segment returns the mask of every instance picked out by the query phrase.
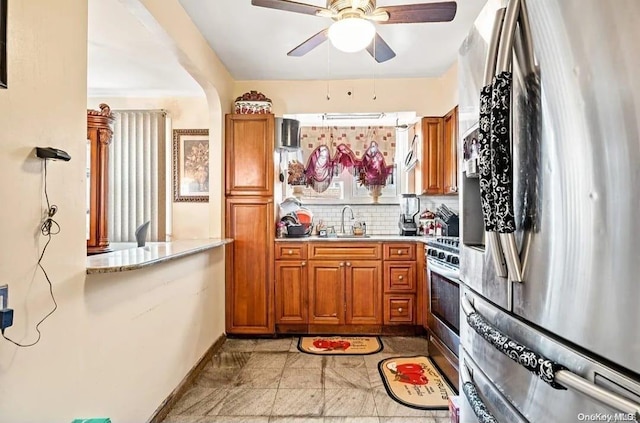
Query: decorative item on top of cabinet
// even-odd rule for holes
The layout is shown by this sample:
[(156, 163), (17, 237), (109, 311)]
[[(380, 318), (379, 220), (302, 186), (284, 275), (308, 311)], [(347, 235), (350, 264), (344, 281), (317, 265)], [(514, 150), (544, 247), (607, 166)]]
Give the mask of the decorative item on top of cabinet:
[(457, 106), (444, 117), (423, 117), (422, 122), (423, 144), (423, 159), (422, 172), (423, 194), (432, 195), (457, 195), (458, 191), (457, 180), (457, 113)]
[(226, 118), (226, 149), (225, 153), (226, 175), (226, 194), (236, 196), (273, 196), (274, 188), (274, 167), (273, 154), (275, 146), (274, 114), (228, 114)]
[(89, 208), (87, 242), (87, 254), (93, 254), (102, 253), (110, 251), (108, 235), (107, 216), (109, 147), (113, 133), (110, 125), (115, 121), (108, 104), (102, 103), (99, 110), (87, 110), (87, 136), (90, 152), (89, 174), (87, 177), (89, 185)]

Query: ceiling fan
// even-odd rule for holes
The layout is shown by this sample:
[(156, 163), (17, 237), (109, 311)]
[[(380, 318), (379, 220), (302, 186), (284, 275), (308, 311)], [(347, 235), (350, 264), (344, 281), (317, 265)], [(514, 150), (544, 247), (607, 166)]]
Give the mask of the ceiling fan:
[(384, 24), (436, 22), (447, 22), (454, 19), (457, 9), (457, 3), (452, 1), (389, 6), (380, 8), (376, 7), (376, 0), (327, 0), (327, 8), (286, 0), (252, 0), (252, 5), (262, 7), (330, 18), (334, 20), (333, 24), (314, 35), (287, 53), (290, 56), (303, 56), (324, 42), (329, 39), (335, 47), (342, 51), (353, 52), (366, 49), (375, 59), (379, 63), (392, 59), (396, 54), (386, 42), (378, 35), (372, 22)]

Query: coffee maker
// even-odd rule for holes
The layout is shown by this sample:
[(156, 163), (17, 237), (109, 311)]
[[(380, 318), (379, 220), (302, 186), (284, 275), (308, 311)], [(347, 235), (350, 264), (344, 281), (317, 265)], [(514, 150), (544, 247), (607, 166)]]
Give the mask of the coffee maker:
[(420, 199), (414, 194), (402, 194), (400, 205), (401, 209), (401, 213), (399, 221), (400, 235), (405, 236), (413, 236), (417, 235), (418, 229), (415, 220), (416, 215), (419, 213), (420, 207)]

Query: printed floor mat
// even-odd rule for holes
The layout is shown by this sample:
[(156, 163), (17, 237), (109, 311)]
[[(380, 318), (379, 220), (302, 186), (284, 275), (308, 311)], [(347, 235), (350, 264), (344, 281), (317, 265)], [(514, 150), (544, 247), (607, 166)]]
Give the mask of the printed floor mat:
[(455, 395), (453, 390), (428, 357), (424, 356), (413, 356), (411, 357), (392, 357), (378, 362), (378, 369), (387, 392), (390, 397), (401, 404), (413, 408), (424, 410), (448, 410), (448, 397)]
[(302, 352), (310, 354), (323, 355), (365, 355), (374, 354), (381, 351), (383, 347), (380, 337), (374, 336), (369, 337), (365, 336), (314, 336), (312, 337), (300, 337), (298, 343), (298, 349)]

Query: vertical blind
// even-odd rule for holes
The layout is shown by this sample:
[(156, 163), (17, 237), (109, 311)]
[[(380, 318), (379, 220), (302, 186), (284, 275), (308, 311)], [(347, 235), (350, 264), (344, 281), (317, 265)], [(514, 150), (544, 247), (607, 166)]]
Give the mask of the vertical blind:
[(109, 159), (108, 233), (110, 242), (134, 242), (136, 228), (147, 221), (151, 221), (146, 241), (165, 241), (166, 233), (166, 211), (165, 164), (166, 122), (167, 116), (165, 111), (147, 110), (125, 111), (112, 111), (115, 119), (113, 140), (110, 145)]

